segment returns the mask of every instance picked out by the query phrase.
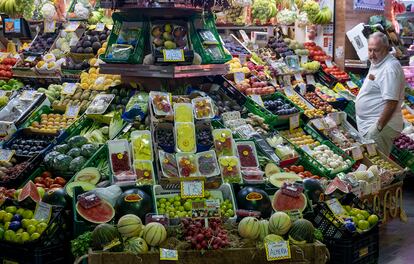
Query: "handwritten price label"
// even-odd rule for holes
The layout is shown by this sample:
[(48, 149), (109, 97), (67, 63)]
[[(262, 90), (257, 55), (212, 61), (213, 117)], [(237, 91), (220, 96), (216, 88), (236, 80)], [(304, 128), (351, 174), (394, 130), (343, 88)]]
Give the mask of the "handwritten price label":
[(316, 84), (315, 79), (313, 75), (306, 75), (306, 80), (307, 84), (315, 84), (315, 82)]
[(70, 21), (66, 26), (65, 31), (68, 32), (73, 32), (80, 26), (80, 22), (78, 21)]
[(363, 156), (360, 146), (357, 145), (355, 146), (351, 149), (352, 156), (354, 160), (359, 160), (363, 159)]
[(34, 218), (39, 221), (45, 221), (48, 223), (50, 219), (52, 212), (52, 206), (48, 204), (43, 202), (39, 202), (38, 204), (37, 202), (36, 208), (34, 214)]
[(245, 73), (243, 72), (235, 72), (234, 75), (234, 80), (236, 84), (237, 84), (241, 82), (245, 79)]
[(55, 31), (56, 27), (56, 21), (53, 20), (53, 21), (44, 20), (44, 32), (51, 33)]
[(73, 95), (75, 93), (77, 86), (77, 84), (75, 83), (65, 83), (63, 88), (62, 93), (68, 95)]
[(97, 23), (95, 30), (98, 31), (103, 31), (105, 27), (105, 24), (103, 23)]
[(369, 157), (376, 156), (377, 154), (375, 143), (371, 143), (373, 144), (367, 144), (366, 147)]
[(338, 200), (339, 199), (333, 198), (335, 199), (327, 200), (326, 203), (332, 212), (336, 215), (340, 215), (346, 212), (345, 211), (345, 210), (341, 204)]
[(185, 61), (183, 49), (164, 49), (163, 51), (164, 61), (167, 62), (180, 62)]
[(302, 219), (303, 217), (303, 216), (300, 210), (289, 210), (291, 211), (286, 211), (286, 212), (289, 216), (292, 222), (296, 221), (294, 220)]
[(184, 198), (189, 198), (200, 197), (200, 198), (204, 197), (204, 181), (181, 181), (181, 197)]
[(253, 102), (254, 101), (261, 106), (264, 107), (264, 103), (260, 95), (254, 94), (249, 96), (252, 98)]
[(287, 75), (283, 76), (283, 81), (286, 87), (287, 86), (291, 86), (292, 82), (291, 84), (291, 77), (290, 75)]
[(160, 260), (178, 260), (178, 251), (176, 250), (161, 248), (160, 249)]
[(286, 259), (290, 259), (291, 255), (289, 243), (288, 241), (280, 241), (278, 242), (273, 242), (265, 243), (266, 256), (268, 261), (279, 260)]
[(301, 63), (303, 64), (308, 62), (308, 56), (304, 55), (305, 56), (301, 56), (300, 59)]
[(303, 79), (300, 73), (296, 73), (294, 76), (297, 81), (303, 81)]
[(239, 56), (240, 64), (243, 65), (246, 63), (246, 54), (240, 54)]
[(4, 149), (0, 149), (0, 161), (6, 161), (6, 162), (10, 161), (13, 156), (15, 153), (15, 151), (14, 150)]
[(65, 116), (68, 118), (77, 118), (78, 115), (80, 110), (80, 105), (68, 105), (66, 108)]
[(289, 117), (289, 126), (290, 130), (292, 130), (298, 127), (299, 127), (300, 123), (299, 114), (295, 114), (297, 115), (292, 115), (294, 116)]

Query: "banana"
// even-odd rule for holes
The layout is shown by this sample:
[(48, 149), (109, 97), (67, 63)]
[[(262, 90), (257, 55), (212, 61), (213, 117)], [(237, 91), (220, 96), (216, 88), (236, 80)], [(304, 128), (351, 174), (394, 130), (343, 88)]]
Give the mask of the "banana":
[(6, 0), (1, 0), (0, 3), (0, 12), (4, 12), (5, 10), (5, 6)]

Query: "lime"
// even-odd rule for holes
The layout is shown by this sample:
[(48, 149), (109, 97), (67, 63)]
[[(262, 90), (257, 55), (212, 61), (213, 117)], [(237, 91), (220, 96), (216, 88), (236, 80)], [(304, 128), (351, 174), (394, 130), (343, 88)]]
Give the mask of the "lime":
[(5, 210), (1, 210), (0, 213), (0, 221), (3, 221), (3, 219), (7, 212)]
[(185, 211), (185, 208), (183, 206), (179, 206), (178, 209), (178, 211)]
[(365, 216), (361, 214), (357, 214), (356, 217), (358, 220), (365, 220)]
[(5, 209), (6, 212), (9, 213), (14, 214), (17, 210), (16, 206), (7, 206)]
[(22, 240), (21, 233), (16, 233), (13, 240), (12, 241), (16, 243), (22, 243)]
[(349, 205), (345, 205), (344, 207), (346, 211), (350, 212), (351, 211), (351, 207)]
[(192, 203), (188, 201), (186, 201), (183, 206), (186, 211), (188, 211), (192, 210)]
[(37, 226), (38, 222), (36, 219), (30, 219), (29, 221), (29, 225), (32, 225)]
[(174, 206), (178, 206), (177, 207), (181, 206), (181, 205), (180, 201), (175, 201), (174, 204)]
[(352, 210), (351, 208), (350, 214), (351, 216), (355, 216), (359, 214), (359, 209), (355, 208), (353, 208)]
[(172, 197), (168, 199), (168, 202), (172, 203), (170, 204), (174, 203), (175, 199), (176, 198)]
[(37, 239), (41, 236), (40, 235), (39, 233), (33, 233), (33, 235), (32, 233), (30, 237), (32, 241)]
[(161, 204), (157, 207), (161, 208), (165, 208), (167, 206), (165, 204)]
[(229, 211), (228, 209), (226, 213), (230, 215), (230, 217), (234, 216), (234, 211), (231, 209), (229, 209)]
[(22, 219), (21, 223), (23, 228), (25, 228), (29, 225), (30, 221), (29, 219)]
[(160, 201), (160, 203), (165, 203), (168, 201), (164, 198), (162, 198), (158, 201)]
[(183, 218), (187, 216), (185, 215), (188, 213), (184, 212), (180, 212), (179, 215), (179, 217)]
[(36, 232), (36, 227), (33, 225), (28, 225), (26, 229), (29, 234), (32, 234)]
[(15, 236), (15, 235), (14, 231), (10, 230), (6, 230), (8, 231), (5, 231), (4, 235), (4, 239), (7, 241), (13, 241)]
[(167, 201), (169, 202), (166, 202), (165, 204), (167, 207), (171, 205), (171, 202)]
[(37, 231), (39, 234), (43, 233), (46, 229), (47, 228), (47, 224), (43, 222), (42, 222), (38, 224), (37, 227)]
[(32, 219), (33, 217), (33, 211), (29, 210), (24, 210), (23, 214), (22, 212), (22, 217), (25, 219)]
[(165, 209), (161, 208), (158, 210), (159, 215), (160, 214), (165, 214)]
[(21, 239), (23, 243), (24, 243), (30, 240), (30, 234), (26, 232), (23, 232), (21, 235)]
[(371, 215), (365, 210), (361, 210), (360, 213), (361, 214), (365, 217), (363, 218), (366, 219)]
[(168, 216), (171, 218), (174, 218), (175, 216), (174, 212), (169, 212)]
[(230, 214), (226, 212), (224, 215), (224, 217), (228, 218), (232, 216)]
[(222, 210), (225, 211), (228, 209), (226, 205), (222, 204), (221, 207)]
[(3, 218), (3, 221), (6, 222), (10, 222), (13, 217), (13, 214), (8, 212), (8, 214), (7, 212)]
[(23, 228), (19, 228), (16, 233), (23, 233), (24, 231), (24, 229)]
[(379, 220), (378, 216), (374, 214), (372, 215), (370, 215), (367, 220), (368, 220), (369, 224), (372, 226), (376, 224)]
[(20, 208), (16, 210), (16, 214), (22, 215), (25, 210), (24, 208)]
[(181, 197), (179, 196), (175, 196), (174, 199), (176, 201), (180, 201), (181, 199)]
[(358, 223), (358, 227), (363, 230), (365, 230), (369, 229), (370, 225), (368, 221), (364, 220), (359, 220)]

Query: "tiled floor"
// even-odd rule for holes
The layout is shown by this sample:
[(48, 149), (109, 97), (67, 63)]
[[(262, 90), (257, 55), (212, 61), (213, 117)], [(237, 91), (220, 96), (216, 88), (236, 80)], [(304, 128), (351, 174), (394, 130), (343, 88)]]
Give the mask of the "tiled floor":
[(410, 179), (406, 179), (404, 185), (403, 199), (404, 199), (403, 205), (408, 218), (408, 223), (404, 223), (396, 219), (384, 226), (380, 230), (380, 239), (379, 264), (403, 264), (414, 263), (414, 179), (411, 177)]

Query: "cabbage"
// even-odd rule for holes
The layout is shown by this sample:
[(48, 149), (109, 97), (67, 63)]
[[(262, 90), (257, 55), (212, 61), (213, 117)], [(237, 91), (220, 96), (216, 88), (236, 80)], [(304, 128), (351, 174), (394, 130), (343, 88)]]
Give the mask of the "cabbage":
[(75, 15), (79, 18), (84, 19), (88, 19), (90, 13), (88, 8), (85, 8), (83, 4), (79, 3), (78, 2), (75, 6), (74, 11)]
[(53, 19), (56, 14), (55, 6), (52, 3), (48, 2), (44, 4), (41, 9), (41, 12), (43, 16), (46, 20), (53, 20)]

